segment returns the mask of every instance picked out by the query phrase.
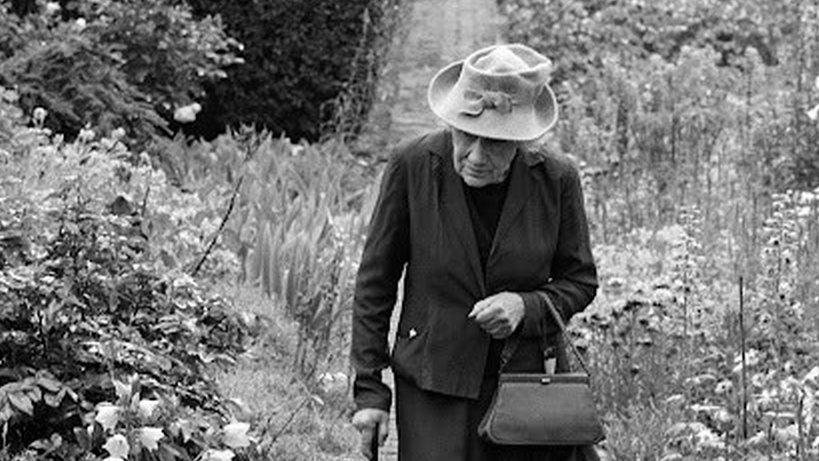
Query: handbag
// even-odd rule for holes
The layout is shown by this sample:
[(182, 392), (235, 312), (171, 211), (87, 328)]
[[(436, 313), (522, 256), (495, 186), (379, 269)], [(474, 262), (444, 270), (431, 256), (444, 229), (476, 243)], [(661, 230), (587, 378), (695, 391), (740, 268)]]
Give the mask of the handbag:
[[(498, 386), (487, 411), (478, 427), (478, 435), (493, 443), (503, 445), (575, 445), (588, 446), (596, 444), (605, 438), (602, 425), (597, 413), (589, 383), (588, 368), (568, 335), (563, 320), (548, 295), (541, 293), (566, 342), (571, 349), (585, 372), (551, 373), (503, 373), (505, 366), (517, 347), (520, 338), (515, 335), (508, 340), (502, 349)], [(548, 351), (545, 333), (541, 344), (541, 351), (546, 361)], [(584, 447), (585, 452), (594, 447)], [(545, 331), (546, 316), (543, 327)]]

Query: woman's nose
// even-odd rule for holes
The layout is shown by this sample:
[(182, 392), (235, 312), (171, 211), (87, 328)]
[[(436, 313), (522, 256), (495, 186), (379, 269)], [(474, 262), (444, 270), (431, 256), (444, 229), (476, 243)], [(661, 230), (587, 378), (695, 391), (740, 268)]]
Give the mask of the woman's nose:
[(469, 155), (469, 161), (473, 164), (479, 165), (488, 162), (488, 154), (483, 144), (480, 139), (477, 139), (470, 150)]

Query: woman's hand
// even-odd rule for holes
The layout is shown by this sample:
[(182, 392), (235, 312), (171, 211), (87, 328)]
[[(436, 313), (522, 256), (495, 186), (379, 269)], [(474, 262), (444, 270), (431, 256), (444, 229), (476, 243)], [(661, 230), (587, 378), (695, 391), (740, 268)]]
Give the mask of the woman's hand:
[(372, 459), (371, 447), (371, 443), (376, 431), (378, 431), (378, 445), (382, 446), (387, 437), (389, 429), (389, 413), (383, 410), (372, 408), (365, 408), (357, 411), (353, 416), (352, 421), (353, 426), (361, 433), (361, 453), (368, 459)]
[(496, 339), (502, 339), (511, 335), (515, 330), (523, 318), (525, 311), (523, 299), (519, 294), (510, 292), (502, 292), (486, 298), (476, 303), (468, 316), (476, 321), (482, 329)]

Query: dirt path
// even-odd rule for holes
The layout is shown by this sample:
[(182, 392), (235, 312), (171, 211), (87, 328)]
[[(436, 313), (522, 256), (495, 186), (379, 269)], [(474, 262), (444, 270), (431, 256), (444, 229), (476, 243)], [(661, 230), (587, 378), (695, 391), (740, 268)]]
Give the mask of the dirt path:
[[(498, 42), (502, 24), (502, 20), (494, 0), (405, 0), (410, 3), (406, 9), (407, 17), (394, 45), (382, 76), (379, 91), (383, 98), (373, 109), (370, 123), (361, 141), (373, 152), (381, 151), (382, 155), (399, 141), (434, 128), (440, 125), (427, 106), (426, 93), (428, 82), (440, 68), (453, 61), (464, 58), (472, 51)], [(397, 435), (393, 413), (388, 441), (380, 451), (379, 460), (393, 461), (397, 459)], [(393, 337), (398, 315), (397, 310), (393, 316), (391, 338)], [(392, 374), (388, 371), (385, 378), (392, 385)]]
[(435, 117), (429, 110), (426, 103), (427, 84), (437, 71), (448, 63), (466, 57), (470, 52), (498, 42), (502, 21), (494, 0), (404, 0), (409, 3), (405, 9), (406, 18), (385, 66), (379, 89), (381, 99), (372, 109), (371, 121), (363, 137), (363, 144), (374, 151), (389, 149), (399, 141), (424, 132), (439, 125)]

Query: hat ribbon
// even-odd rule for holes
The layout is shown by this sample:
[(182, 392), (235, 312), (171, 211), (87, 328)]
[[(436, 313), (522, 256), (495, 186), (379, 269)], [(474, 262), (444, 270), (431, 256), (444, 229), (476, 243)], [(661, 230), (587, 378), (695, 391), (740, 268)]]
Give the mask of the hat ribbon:
[(513, 107), (517, 102), (507, 93), (499, 91), (481, 90), (475, 90), (469, 89), (464, 91), (463, 96), (467, 107), (461, 110), (460, 113), (471, 116), (479, 116), (487, 109), (493, 109), (502, 114), (507, 114), (511, 112)]

